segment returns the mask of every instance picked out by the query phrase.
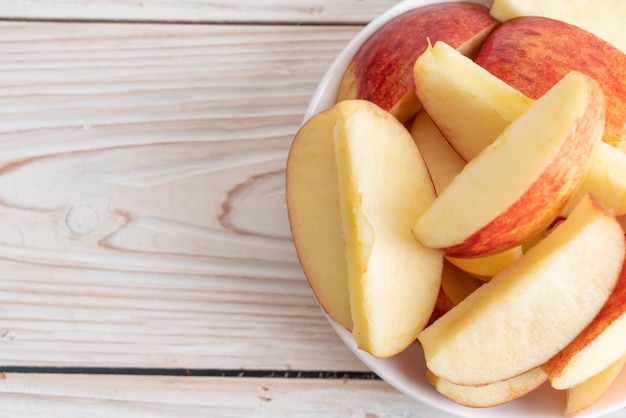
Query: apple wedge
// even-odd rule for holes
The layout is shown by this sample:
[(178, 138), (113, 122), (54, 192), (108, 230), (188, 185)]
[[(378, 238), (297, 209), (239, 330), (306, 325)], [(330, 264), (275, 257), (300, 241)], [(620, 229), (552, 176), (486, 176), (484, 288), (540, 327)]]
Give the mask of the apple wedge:
[(347, 100), (333, 106), (339, 117), (334, 131), (335, 153), (338, 173), (340, 211), (345, 239), (353, 333), (358, 347), (377, 357), (388, 357), (400, 352), (415, 340), (419, 332), (426, 326), (433, 310), (440, 289), (443, 256), (440, 251), (423, 246), (412, 237), (411, 227), (435, 197), (435, 191), (426, 166), (408, 130), (390, 113), (370, 102), (362, 100)]
[(442, 288), (440, 288), (437, 297), (434, 308), (428, 321), (426, 326), (431, 324), (444, 314), (454, 307), (455, 304), (452, 301), (444, 292)]
[(486, 6), (465, 2), (451, 2), (434, 4), (415, 8), (391, 20), (376, 30), (357, 51), (347, 67), (339, 86), (337, 102), (349, 99), (362, 99), (371, 101), (389, 111), (403, 123), (417, 113), (421, 106), (415, 95), (412, 68), (416, 58), (426, 49), (429, 40), (443, 40), (467, 55), (473, 55), (489, 32), (499, 23), (489, 15), (489, 10)]
[(591, 323), (571, 342), (543, 366), (547, 374), (551, 384), (556, 389), (566, 389), (580, 384), (608, 367), (626, 353), (626, 263), (615, 286), (606, 302)]
[(410, 127), (410, 132), (416, 143), (424, 159), (427, 166), (436, 190), (437, 194), (441, 193), (458, 173), (464, 168), (465, 162), (451, 146), (446, 139), (435, 125), (427, 112), (420, 111), (416, 116)]
[(444, 264), (442, 274), (441, 289), (450, 301), (453, 306), (457, 305), (474, 291), (480, 287), (484, 282), (458, 268), (448, 261), (444, 261)]
[(470, 161), (497, 138), (510, 123), (527, 110), (533, 101), (517, 90), (511, 87), (444, 42), (440, 41), (426, 49), (415, 62), (414, 71), (416, 94), (423, 106), (443, 135), (465, 161)]
[[(419, 58), (415, 66), (417, 91), (423, 90), (426, 94), (423, 100), (424, 109), (435, 125), (446, 132), (445, 138), (458, 154), (468, 161), (472, 159), (497, 137), (508, 124), (526, 111), (533, 101), (504, 83), (495, 76), (444, 43), (439, 42)], [(592, 193), (599, 203), (616, 215), (626, 214), (626, 154), (607, 144), (600, 144), (582, 184), (563, 210), (562, 216), (567, 216), (579, 200), (588, 193)], [(413, 135), (422, 150), (436, 186), (439, 182), (447, 185), (463, 165), (458, 156), (448, 150), (435, 148), (437, 133), (424, 122), (425, 117), (418, 115), (411, 129), (426, 133)], [(449, 97), (456, 98), (450, 102)]]
[(528, 16), (509, 20), (503, 23), (490, 34), (482, 45), (475, 58), (475, 62), (514, 88), (533, 99), (539, 98), (566, 74), (574, 70), (587, 74), (601, 85), (605, 94), (607, 106), (606, 125), (603, 137), (604, 141), (626, 152), (626, 85), (623, 81), (626, 77), (626, 54), (604, 40), (585, 30), (562, 21), (539, 16)]
[(448, 398), (461, 405), (476, 408), (483, 408), (492, 407), (512, 401), (526, 395), (541, 386), (547, 379), (546, 374), (538, 367), (527, 372), (509, 379), (482, 386), (463, 386), (452, 383), (435, 375), (429, 371), (426, 372), (426, 378), (436, 389), (440, 393)]
[(512, 378), (542, 365), (566, 347), (595, 317), (609, 297), (620, 275), (626, 249), (624, 235), (616, 218), (596, 204), (591, 197), (586, 197), (575, 209), (570, 216), (521, 258), (475, 291), (419, 334), (418, 339), (423, 347), (427, 368), (440, 377), (450, 382), (465, 386), (480, 386)]
[(614, 147), (603, 142), (601, 142), (594, 157), (591, 167), (586, 174), (580, 187), (572, 197), (563, 210), (562, 215), (567, 216), (580, 199), (588, 193), (592, 193), (597, 201), (604, 207), (617, 216), (626, 215), (626, 154)]
[(314, 115), (302, 126), (295, 136), (290, 149), (286, 169), (286, 202), (292, 236), (302, 269), (315, 296), (324, 311), (348, 330), (353, 329), (349, 302), (347, 266), (345, 256), (345, 243), (341, 232), (342, 226), (340, 212), (337, 169), (335, 162), (333, 132), (338, 117), (333, 108)]
[(484, 281), (488, 281), (494, 276), (508, 266), (508, 265), (522, 257), (523, 253), (522, 248), (522, 244), (504, 251), (481, 257), (463, 258), (446, 256), (446, 258), (449, 262), (471, 275)]
[(589, 167), (592, 157), (603, 132), (605, 112), (604, 96), (600, 87), (593, 79), (578, 72), (571, 72), (509, 125), (505, 129), (496, 140), (470, 161), (420, 217), (413, 228), (413, 235), (425, 246), (442, 249), (446, 255), (456, 257), (481, 256), (500, 252), (518, 245), (544, 228), (555, 219), (580, 184)]
[(617, 47), (622, 51), (626, 52), (626, 40), (623, 27), (626, 16), (626, 3), (621, 1), (573, 0), (494, 0), (490, 10), (493, 17), (502, 22), (523, 16), (541, 16), (563, 21), (582, 28), (596, 35)]
[(579, 412), (587, 408), (597, 401), (604, 394), (619, 375), (623, 369), (626, 362), (626, 356), (624, 356), (596, 375), (577, 385), (566, 390), (566, 405), (564, 413), (567, 417)]
[(484, 282), (474, 277), (463, 271), (446, 260), (444, 260), (441, 281), (441, 285), (436, 303), (427, 326), (431, 324), (447, 312), (484, 283)]

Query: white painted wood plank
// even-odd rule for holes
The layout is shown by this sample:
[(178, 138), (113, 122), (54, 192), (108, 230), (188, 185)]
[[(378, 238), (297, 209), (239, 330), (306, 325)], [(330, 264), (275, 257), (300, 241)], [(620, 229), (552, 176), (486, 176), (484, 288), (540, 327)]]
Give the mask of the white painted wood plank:
[(284, 200), (284, 168), (287, 151), (313, 90), (332, 59), (358, 28), (44, 23), (4, 22), (0, 24), (0, 232), (0, 342), (3, 365), (48, 365), (213, 368), (366, 370), (336, 337), (317, 306), (299, 268), (289, 233)]
[(0, 5), (0, 18), (25, 19), (60, 19), (149, 21), (208, 22), (255, 22), (324, 23), (366, 23), (400, 0), (370, 0), (366, 2), (358, 0), (302, 0), (289, 2), (281, 0), (268, 0), (261, 2), (254, 0), (224, 0), (220, 1), (210, 0), (148, 0), (136, 1), (114, 0), (87, 1), (75, 0), (1, 0)]
[[(183, 377), (146, 376), (12, 374), (6, 374), (4, 379), (0, 379), (0, 394), (2, 416), (6, 418), (30, 416), (63, 417), (113, 417), (122, 416), (126, 418), (221, 417), (241, 418), (308, 417), (359, 417), (452, 418), (453, 415), (435, 409), (401, 394), (384, 382), (369, 380), (257, 378)], [(626, 409), (605, 416), (609, 418), (626, 418)]]
[(307, 379), (281, 379), (170, 377), (52, 375), (31, 375), (7, 374), (5, 379), (0, 381), (0, 397), (2, 404), (2, 416), (7, 418), (28, 416), (99, 417), (122, 416), (126, 418), (221, 417), (261, 418), (286, 417), (411, 417), (448, 418), (452, 415), (434, 410), (399, 393), (382, 381)]

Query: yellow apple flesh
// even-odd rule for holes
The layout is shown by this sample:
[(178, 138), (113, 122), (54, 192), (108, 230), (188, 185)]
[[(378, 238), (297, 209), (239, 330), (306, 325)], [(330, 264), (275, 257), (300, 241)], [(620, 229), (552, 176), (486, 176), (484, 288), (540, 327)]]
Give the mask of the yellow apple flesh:
[(623, 232), (615, 217), (604, 210), (589, 197), (581, 202), (567, 219), (560, 224), (545, 238), (525, 254), (523, 258), (511, 265), (475, 291), (419, 334), (418, 338), (423, 348), (428, 369), (438, 376), (450, 382), (465, 386), (485, 385), (517, 376), (543, 364), (567, 346), (594, 318), (607, 300), (619, 277), (626, 249)]
[(441, 286), (435, 306), (427, 325), (430, 325), (440, 317), (447, 312), (484, 283), (484, 282), (458, 268), (448, 261), (444, 259), (441, 281)]
[(435, 125), (427, 112), (420, 111), (416, 116), (410, 127), (410, 132), (416, 143), (425, 161), (435, 187), (437, 194), (441, 193), (458, 173), (464, 168), (465, 162), (451, 146)]
[(448, 261), (445, 260), (442, 273), (441, 289), (448, 298), (453, 306), (457, 305), (474, 291), (480, 287), (484, 282), (458, 268)]
[(444, 42), (438, 42), (426, 50), (415, 62), (414, 71), (416, 93), (426, 111), (447, 140), (465, 161), (470, 161), (497, 138), (504, 129), (530, 106), (533, 101), (488, 72)]
[(404, 123), (418, 111), (421, 106), (415, 95), (412, 68), (416, 58), (426, 49), (429, 41), (443, 40), (468, 55), (473, 55), (488, 33), (497, 25), (497, 21), (490, 16), (488, 8), (483, 5), (460, 2), (434, 4), (413, 9), (391, 20), (376, 30), (359, 49), (349, 64), (340, 83), (337, 102), (348, 99), (362, 99), (371, 101), (391, 113)]
[(439, 377), (428, 371), (426, 377), (429, 382), (435, 387), (438, 392), (457, 403), (468, 407), (479, 408), (483, 408), (492, 407), (512, 401), (521, 397), (533, 391), (543, 384), (547, 379), (545, 373), (538, 367), (522, 374), (502, 381), (480, 386), (466, 386), (454, 384)]
[(500, 252), (518, 245), (543, 229), (555, 219), (582, 181), (601, 136), (604, 125), (605, 107), (602, 90), (594, 80), (578, 72), (571, 72), (516, 119), (486, 148), (476, 157), (470, 161), (420, 217), (413, 229), (414, 236), (425, 246), (442, 249), (446, 255), (456, 257), (480, 256)]
[(523, 253), (521, 244), (505, 251), (481, 257), (464, 258), (454, 257), (446, 257), (449, 262), (471, 275), (484, 281), (488, 281), (510, 264), (522, 257)]
[(547, 374), (552, 386), (556, 389), (566, 389), (581, 383), (604, 370), (626, 353), (626, 265), (625, 265), (617, 282), (607, 301), (591, 323), (562, 350), (547, 362), (543, 367)]
[[(428, 92), (423, 101), (424, 109), (438, 127), (446, 132), (445, 138), (458, 154), (468, 161), (472, 159), (497, 137), (508, 124), (526, 111), (533, 101), (504, 83), (495, 76), (443, 43), (437, 43), (416, 62), (416, 89)], [(600, 144), (582, 184), (563, 210), (561, 216), (567, 216), (579, 200), (588, 193), (592, 193), (599, 203), (616, 215), (626, 214), (626, 154), (607, 144)], [(457, 161), (459, 157), (450, 151), (445, 153), (437, 149), (432, 151), (426, 147), (432, 142), (428, 141), (424, 146), (423, 154), (431, 171), (436, 187), (440, 177), (444, 177), (446, 186), (463, 165)], [(440, 172), (446, 173), (447, 166), (458, 171), (442, 176)], [(419, 114), (414, 123), (418, 125)]]
[(607, 106), (606, 125), (603, 137), (604, 141), (626, 152), (626, 85), (623, 81), (626, 77), (626, 54), (602, 39), (578, 27), (558, 20), (537, 16), (528, 16), (506, 21), (491, 33), (482, 45), (474, 61), (514, 88), (533, 99), (538, 99), (566, 74), (574, 69), (588, 75), (597, 81), (602, 87), (606, 97)]
[(594, 157), (590, 168), (585, 176), (581, 185), (574, 195), (570, 200), (563, 210), (562, 215), (567, 216), (580, 199), (588, 193), (592, 193), (594, 197), (601, 205), (614, 214), (618, 216), (626, 214), (626, 154), (612, 146), (601, 142)]
[(286, 170), (286, 199), (288, 214), (292, 236), (300, 263), (310, 286), (322, 308), (329, 315), (348, 330), (353, 329), (349, 302), (347, 265), (345, 258), (345, 243), (341, 232), (342, 226), (340, 214), (337, 167), (335, 163), (333, 133), (337, 118), (336, 112), (331, 109), (314, 115), (303, 125), (295, 136), (290, 149)]
[(626, 361), (626, 356), (624, 356), (596, 375), (577, 385), (566, 390), (566, 406), (564, 412), (566, 416), (570, 416), (579, 412), (587, 408), (597, 401), (608, 389), (624, 368)]
[(370, 102), (362, 100), (349, 100), (338, 103), (334, 107), (339, 116), (334, 132), (336, 161), (338, 170), (340, 211), (345, 239), (353, 333), (358, 347), (377, 357), (387, 357), (399, 353), (415, 340), (418, 334), (427, 324), (436, 302), (440, 287), (443, 257), (440, 251), (423, 246), (412, 237), (411, 226), (435, 197), (435, 191), (426, 166), (408, 130), (388, 112)]

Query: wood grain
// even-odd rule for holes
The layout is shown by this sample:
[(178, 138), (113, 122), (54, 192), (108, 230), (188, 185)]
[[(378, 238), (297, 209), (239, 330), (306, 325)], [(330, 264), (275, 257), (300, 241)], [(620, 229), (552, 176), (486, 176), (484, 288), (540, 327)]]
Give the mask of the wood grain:
[(2, 22), (0, 45), (0, 313), (0, 342), (3, 365), (60, 365), (216, 368), (365, 370), (335, 335), (318, 308), (299, 267), (289, 232), (284, 201), (284, 164), (290, 142), (301, 121), (310, 96), (330, 62), (358, 29), (335, 27), (99, 24)]
[(156, 418), (187, 417), (301, 417), (412, 417), (446, 418), (453, 417), (446, 413), (435, 411), (399, 393), (382, 381), (301, 379), (240, 379), (172, 377), (98, 376), (63, 375), (21, 375), (7, 374), (5, 379), (0, 381), (0, 393), (3, 411), (11, 411), (3, 417), (40, 416), (87, 417), (102, 417), (123, 416), (127, 418), (145, 417)]
[(144, 0), (140, 1), (106, 0), (97, 1), (65, 0), (61, 2), (53, 0), (17, 0), (3, 3), (0, 12), (0, 18), (21, 19), (72, 20), (96, 20), (182, 22), (218, 22), (275, 23), (279, 22), (300, 23), (342, 23), (365, 24), (400, 0), (370, 0), (365, 3), (360, 0), (300, 0), (296, 2), (290, 2), (278, 0), (268, 0), (261, 2), (254, 0), (193, 0), (174, 1), (170, 0)]
[[(6, 418), (34, 416), (78, 418), (93, 417), (158, 418), (191, 417), (269, 418), (278, 417), (351, 417), (374, 418), (394, 417), (417, 418), (453, 418), (451, 414), (437, 410), (401, 394), (383, 381), (375, 380), (249, 378), (88, 375), (43, 374), (16, 374), (10, 373), (0, 377), (0, 397), (2, 401), (2, 416)], [(604, 416), (608, 418), (626, 418), (626, 410), (621, 410)], [(469, 410), (475, 413), (481, 414), (481, 410)]]

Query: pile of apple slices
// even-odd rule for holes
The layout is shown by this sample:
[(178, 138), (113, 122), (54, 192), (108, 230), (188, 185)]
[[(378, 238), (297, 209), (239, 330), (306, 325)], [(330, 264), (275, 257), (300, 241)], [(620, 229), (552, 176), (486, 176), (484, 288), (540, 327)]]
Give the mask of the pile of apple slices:
[(584, 33), (588, 43), (612, 54), (626, 72), (626, 55), (604, 41), (564, 22), (534, 16), (494, 25), (487, 9), (464, 3), (446, 3), (411, 11), (396, 29), (437, 17), (473, 15), (475, 25), (463, 26), (474, 53), (458, 47), (468, 42), (425, 39), (419, 54), (404, 54), (411, 65), (411, 100), (395, 72), (389, 80), (398, 88), (379, 102), (358, 80), (362, 65), (376, 66), (376, 41), (391, 36), (389, 26), (366, 42), (369, 54), (355, 56), (345, 75), (337, 104), (307, 120), (293, 139), (287, 164), (286, 193), (289, 220), (300, 263), (312, 289), (324, 311), (353, 334), (358, 347), (377, 357), (391, 357), (417, 341), (422, 345), (428, 372), (425, 377), (439, 392), (458, 403), (474, 407), (494, 406), (523, 396), (548, 381), (554, 389), (566, 391), (566, 415), (580, 411), (597, 400), (621, 371), (626, 359), (626, 237), (619, 218), (626, 214), (626, 156), (617, 127), (626, 121), (624, 86), (613, 89), (607, 68), (584, 71), (575, 67), (532, 83), (519, 75), (525, 68), (509, 68), (495, 57), (517, 45), (535, 44), (537, 39), (522, 39), (518, 33)]

